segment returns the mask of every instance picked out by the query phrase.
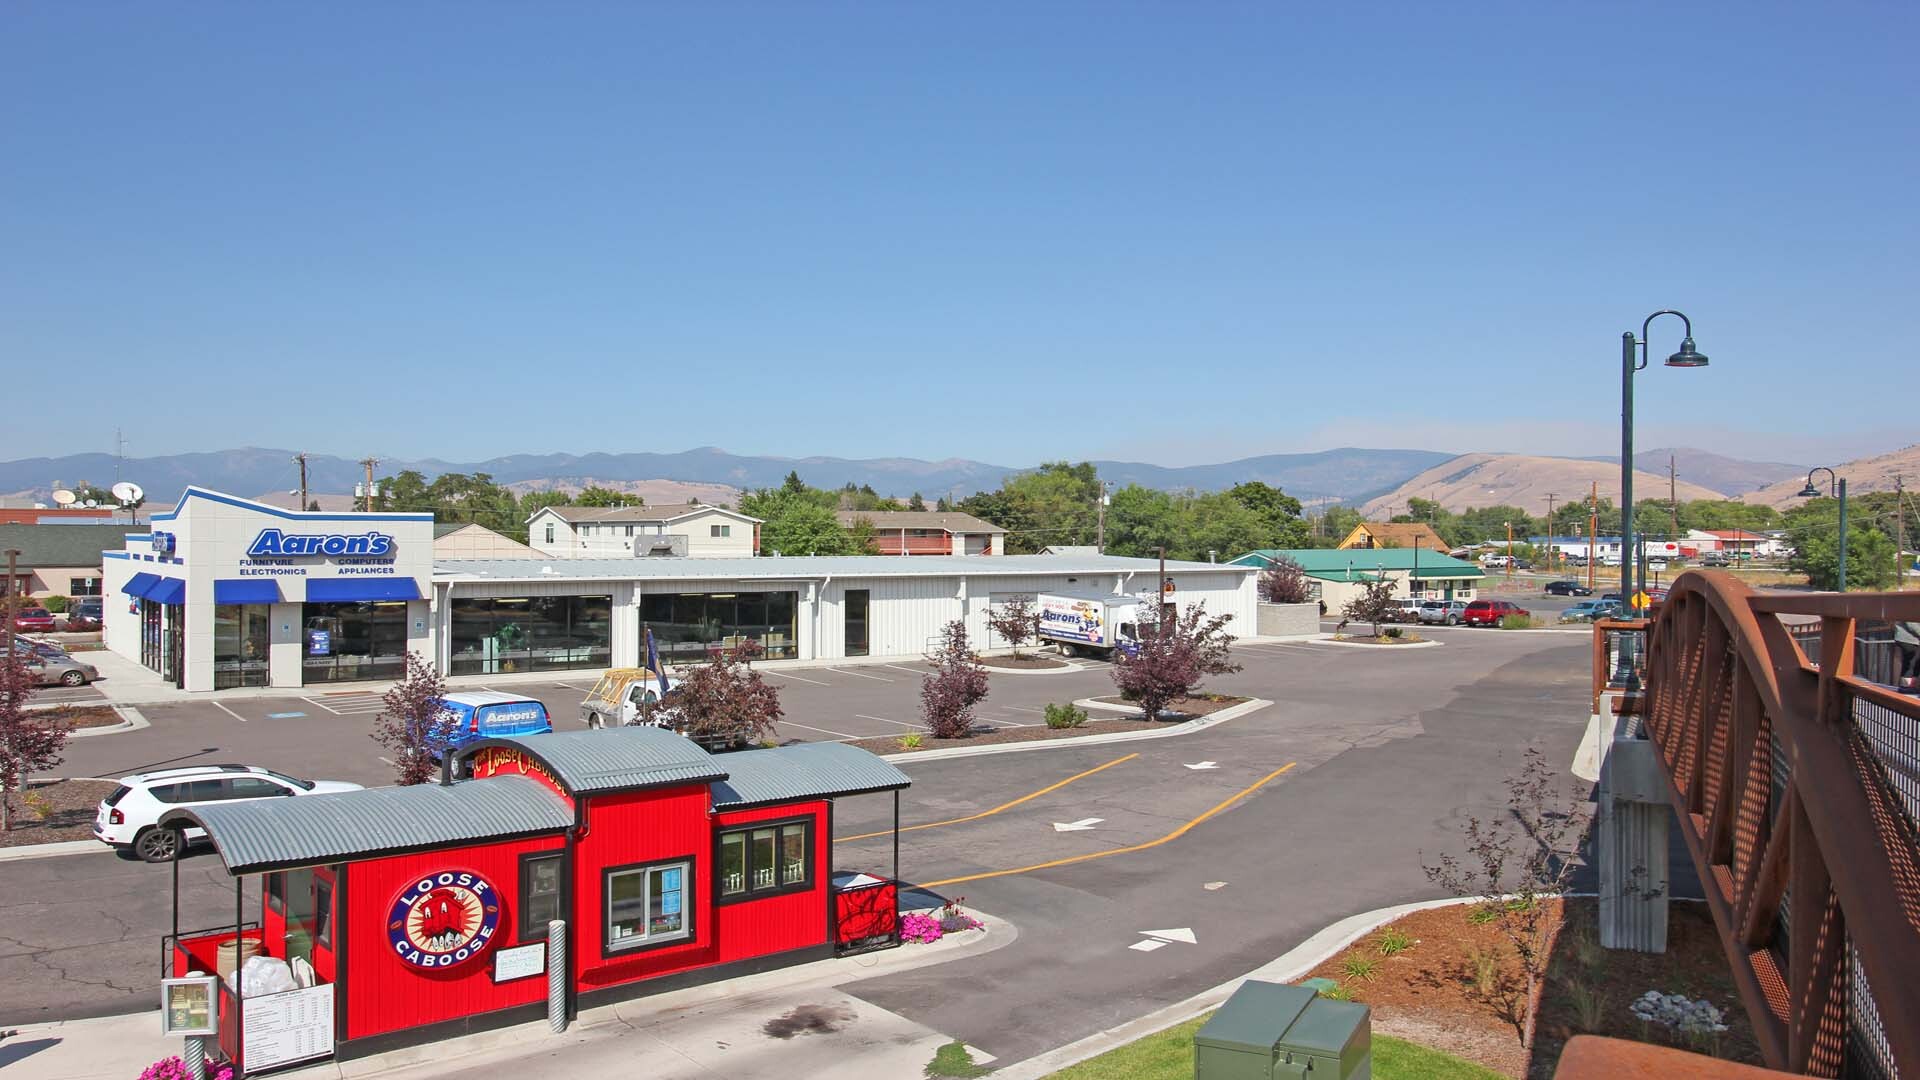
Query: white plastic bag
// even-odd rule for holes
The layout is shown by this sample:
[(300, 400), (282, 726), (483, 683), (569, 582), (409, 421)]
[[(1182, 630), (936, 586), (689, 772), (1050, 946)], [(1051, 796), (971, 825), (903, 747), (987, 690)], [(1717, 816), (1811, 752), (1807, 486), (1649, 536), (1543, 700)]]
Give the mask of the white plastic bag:
[(228, 987), (248, 998), (289, 991), (298, 988), (288, 963), (281, 959), (264, 956), (253, 956), (246, 961), (243, 968), (228, 977)]

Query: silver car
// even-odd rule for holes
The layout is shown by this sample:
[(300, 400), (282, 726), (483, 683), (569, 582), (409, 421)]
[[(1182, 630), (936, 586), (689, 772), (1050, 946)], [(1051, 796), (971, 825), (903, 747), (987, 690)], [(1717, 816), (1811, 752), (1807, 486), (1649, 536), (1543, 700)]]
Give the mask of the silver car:
[(93, 666), (76, 660), (70, 656), (49, 656), (41, 654), (32, 654), (23, 657), (29, 676), (37, 686), (61, 686), (76, 687), (86, 685), (99, 677), (99, 671)]
[(1467, 604), (1463, 601), (1427, 600), (1420, 605), (1418, 615), (1420, 623), (1431, 625), (1459, 625)]

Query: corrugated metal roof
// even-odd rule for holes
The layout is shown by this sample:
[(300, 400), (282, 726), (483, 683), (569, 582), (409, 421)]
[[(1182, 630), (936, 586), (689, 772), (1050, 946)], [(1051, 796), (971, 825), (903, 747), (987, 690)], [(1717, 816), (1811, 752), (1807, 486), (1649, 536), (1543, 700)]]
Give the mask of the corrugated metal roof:
[(840, 796), (905, 788), (912, 781), (896, 767), (867, 751), (841, 743), (812, 743), (730, 753), (722, 758), (730, 775), (723, 781), (713, 783), (711, 788), (715, 809), (729, 809), (783, 801)]
[(487, 746), (512, 746), (546, 764), (563, 786), (575, 796), (686, 783), (706, 783), (726, 779), (728, 771), (721, 761), (690, 740), (664, 729), (647, 726), (625, 726), (612, 728), (487, 739), (470, 743), (459, 752), (463, 761)]
[(321, 864), (378, 852), (412, 849), (565, 829), (573, 824), (573, 812), (566, 801), (536, 780), (516, 776), (502, 776), (447, 785), (429, 784), (228, 803), (214, 803), (170, 811), (161, 821), (190, 820), (207, 830), (230, 874), (242, 874), (277, 868)]
[(835, 516), (842, 525), (849, 526), (860, 520), (865, 520), (880, 530), (917, 529), (940, 530), (948, 532), (1005, 534), (1007, 530), (973, 515), (955, 511), (891, 511), (881, 510), (871, 511), (845, 510), (836, 512)]
[(1411, 548), (1391, 548), (1381, 549), (1349, 548), (1345, 549), (1264, 549), (1244, 555), (1234, 561), (1243, 565), (1264, 567), (1272, 560), (1283, 557), (1296, 561), (1309, 576), (1343, 579), (1365, 572), (1411, 571), (1417, 563), (1420, 578), (1442, 577), (1478, 579), (1486, 575), (1474, 564), (1432, 552)]
[[(1154, 559), (1101, 555), (1015, 555), (1007, 556), (857, 556), (645, 559), (637, 558), (554, 558), (543, 560), (435, 560), (435, 579), (509, 580), (513, 581), (722, 579), (753, 580), (889, 577), (1072, 575), (1106, 573), (1147, 573), (1149, 585), (1158, 563)], [(1220, 572), (1252, 573), (1251, 567), (1184, 561), (1168, 561), (1168, 573)]]

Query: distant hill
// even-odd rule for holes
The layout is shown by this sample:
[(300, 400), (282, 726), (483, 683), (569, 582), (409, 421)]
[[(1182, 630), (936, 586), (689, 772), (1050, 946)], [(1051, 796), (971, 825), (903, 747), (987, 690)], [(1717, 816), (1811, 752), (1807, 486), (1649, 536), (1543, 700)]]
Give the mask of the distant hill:
[[(1920, 487), (1920, 443), (1879, 456), (1848, 462), (1834, 467), (1836, 474), (1847, 480), (1850, 496), (1872, 492), (1894, 490), (1896, 475), (1905, 476), (1908, 492)], [(1806, 483), (1806, 470), (1797, 470), (1797, 475), (1743, 496), (1743, 501), (1786, 509), (1801, 502), (1799, 494)], [(1815, 484), (1823, 493), (1827, 491), (1830, 481), (1823, 471)]]
[[(715, 493), (779, 485), (791, 470), (814, 486), (868, 485), (885, 495), (962, 496), (995, 488), (1018, 468), (960, 459), (932, 462), (908, 458), (847, 459), (828, 457), (792, 458), (736, 455), (710, 447), (675, 453), (510, 455), (477, 462), (433, 460), (382, 460), (375, 475), (389, 475), (410, 467), (430, 476), (444, 472), (487, 473), (497, 482), (523, 489), (582, 487), (588, 482), (612, 486), (661, 481), (700, 486)], [(1215, 465), (1168, 467), (1136, 462), (1098, 462), (1102, 475), (1121, 484), (1136, 482), (1155, 488), (1215, 490), (1249, 479), (1266, 481), (1304, 499), (1352, 501), (1378, 493), (1451, 455), (1430, 451), (1346, 448), (1307, 454), (1269, 455)], [(110, 484), (117, 474), (142, 484), (152, 500), (173, 499), (189, 483), (237, 493), (288, 491), (298, 486), (298, 472), (289, 450), (250, 448), (229, 451), (173, 455), (117, 462), (110, 454), (84, 454), (0, 463), (0, 492), (46, 496), (54, 482)], [(365, 476), (357, 461), (317, 453), (308, 457), (309, 491), (351, 491)]]
[[(1586, 497), (1595, 482), (1600, 496), (1619, 502), (1619, 468), (1610, 461), (1506, 454), (1464, 454), (1414, 476), (1388, 494), (1367, 502), (1362, 512), (1371, 520), (1405, 512), (1407, 501), (1414, 497), (1432, 500), (1453, 511), (1497, 505), (1516, 505), (1532, 514), (1545, 516), (1548, 492), (1556, 493), (1556, 506)], [(1663, 469), (1661, 475), (1635, 469), (1635, 499), (1667, 496), (1669, 483)], [(1719, 491), (1682, 480), (1677, 485), (1676, 496), (1682, 500), (1725, 498)]]
[(648, 505), (682, 504), (695, 501), (710, 505), (736, 506), (742, 490), (727, 485), (660, 480), (620, 481), (594, 477), (565, 477), (553, 479), (514, 482), (508, 486), (518, 495), (536, 491), (556, 490), (574, 494), (588, 487), (601, 487), (639, 497)]
[[(1661, 448), (1635, 452), (1636, 468), (1665, 478), (1671, 458), (1679, 479), (1717, 491), (1728, 497), (1735, 497), (1796, 475), (1804, 477), (1806, 466), (1771, 462), (1746, 461), (1694, 448)], [(1612, 463), (1617, 469), (1618, 455), (1584, 459)]]

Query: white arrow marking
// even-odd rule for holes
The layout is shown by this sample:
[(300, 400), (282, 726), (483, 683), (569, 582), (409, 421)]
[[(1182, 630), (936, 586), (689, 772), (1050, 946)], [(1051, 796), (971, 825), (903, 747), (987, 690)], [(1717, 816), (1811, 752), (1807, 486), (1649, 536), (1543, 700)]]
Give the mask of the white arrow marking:
[(1214, 881), (1203, 884), (1203, 888), (1208, 891), (1216, 891), (1226, 886), (1228, 882), (1222, 881)]
[(1130, 949), (1139, 951), (1148, 952), (1164, 947), (1168, 942), (1150, 939), (1137, 942), (1129, 946)]
[(1169, 929), (1141, 931), (1144, 936), (1166, 942), (1178, 941), (1190, 944), (1197, 944), (1194, 932), (1189, 928), (1173, 928)]
[(1193, 770), (1205, 770), (1216, 769), (1219, 767), (1215, 761), (1203, 761), (1198, 763), (1184, 764), (1184, 767)]
[(1087, 818), (1073, 823), (1053, 823), (1053, 827), (1057, 832), (1078, 831), (1085, 831), (1093, 829), (1097, 824), (1102, 823), (1104, 819), (1096, 818)]

